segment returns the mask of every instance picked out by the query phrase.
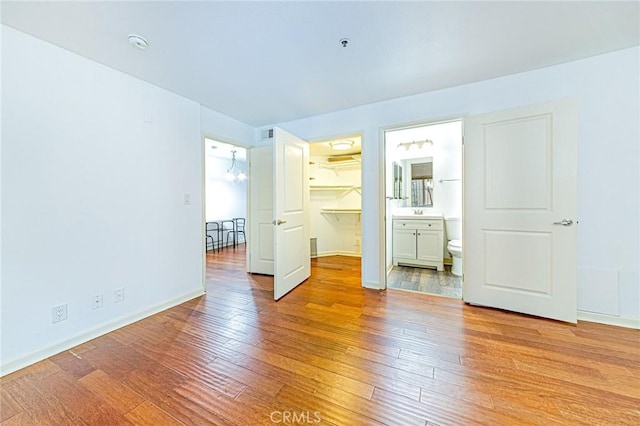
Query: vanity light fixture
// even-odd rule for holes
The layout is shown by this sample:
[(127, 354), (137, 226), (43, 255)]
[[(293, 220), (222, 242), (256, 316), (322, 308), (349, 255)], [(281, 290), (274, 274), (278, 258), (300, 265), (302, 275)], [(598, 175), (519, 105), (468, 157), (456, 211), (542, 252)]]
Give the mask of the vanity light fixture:
[(149, 42), (143, 37), (139, 35), (134, 34), (130, 34), (127, 38), (130, 45), (137, 48), (142, 50), (146, 50), (149, 46)]
[(355, 142), (352, 140), (348, 139), (344, 139), (336, 141), (328, 142), (332, 149), (341, 151), (346, 150), (352, 148)]

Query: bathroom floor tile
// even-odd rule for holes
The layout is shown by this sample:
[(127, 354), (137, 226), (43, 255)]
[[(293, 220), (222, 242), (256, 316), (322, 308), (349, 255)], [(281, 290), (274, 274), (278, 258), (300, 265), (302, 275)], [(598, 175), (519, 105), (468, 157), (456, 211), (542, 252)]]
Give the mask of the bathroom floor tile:
[(405, 290), (437, 295), (459, 299), (462, 298), (461, 278), (452, 274), (450, 266), (445, 266), (445, 271), (439, 272), (434, 269), (420, 268), (401, 266), (394, 266), (387, 279), (387, 287), (392, 289)]

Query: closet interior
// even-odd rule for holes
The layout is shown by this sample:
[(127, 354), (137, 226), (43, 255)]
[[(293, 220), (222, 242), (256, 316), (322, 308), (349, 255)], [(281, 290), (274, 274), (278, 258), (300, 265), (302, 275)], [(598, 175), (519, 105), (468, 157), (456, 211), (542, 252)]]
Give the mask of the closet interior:
[(336, 255), (361, 257), (361, 138), (357, 136), (310, 144), (310, 165), (309, 169), (311, 245), (311, 257), (335, 256)]

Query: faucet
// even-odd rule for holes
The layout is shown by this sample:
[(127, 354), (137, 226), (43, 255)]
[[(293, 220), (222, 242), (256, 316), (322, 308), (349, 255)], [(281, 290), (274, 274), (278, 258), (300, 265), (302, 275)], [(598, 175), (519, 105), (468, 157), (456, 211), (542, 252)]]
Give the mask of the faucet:
[(415, 215), (421, 215), (423, 214), (423, 210), (421, 209), (414, 209), (413, 211)]

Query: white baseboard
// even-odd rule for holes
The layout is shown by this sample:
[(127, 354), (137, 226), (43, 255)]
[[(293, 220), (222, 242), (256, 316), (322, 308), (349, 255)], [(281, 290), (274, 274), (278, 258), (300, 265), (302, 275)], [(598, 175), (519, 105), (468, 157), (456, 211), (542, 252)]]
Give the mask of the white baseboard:
[(368, 289), (377, 290), (382, 290), (382, 287), (380, 283), (378, 282), (371, 282), (363, 281), (362, 286), (363, 287)]
[(0, 377), (8, 374), (38, 362), (69, 349), (103, 335), (175, 306), (205, 294), (204, 288), (202, 288), (179, 297), (144, 310), (135, 314), (124, 317), (112, 322), (98, 327), (28, 355), (14, 360), (0, 366)]
[(578, 320), (583, 321), (599, 323), (603, 324), (635, 329), (640, 329), (640, 319), (636, 318), (621, 317), (617, 316), (596, 313), (584, 311), (578, 311)]
[(361, 253), (355, 252), (337, 251), (333, 251), (331, 252), (319, 252), (316, 257), (340, 256), (359, 257), (361, 257)]

